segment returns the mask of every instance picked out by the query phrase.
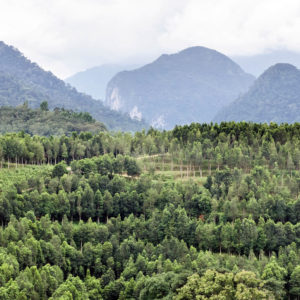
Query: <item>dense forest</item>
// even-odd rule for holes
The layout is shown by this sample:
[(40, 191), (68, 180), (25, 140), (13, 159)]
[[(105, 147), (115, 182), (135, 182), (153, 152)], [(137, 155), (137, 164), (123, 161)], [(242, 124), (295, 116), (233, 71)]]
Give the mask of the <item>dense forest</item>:
[(234, 299), (299, 299), (300, 292), (300, 124), (260, 124), (231, 122), (218, 124), (194, 124), (176, 127), (171, 131), (159, 131), (152, 129), (133, 134), (101, 132), (95, 134), (85, 132), (55, 137), (31, 136), (23, 132), (0, 135), (0, 223), (0, 299)]
[(65, 135), (70, 136), (74, 132), (88, 131), (92, 133), (96, 133), (100, 131), (107, 130), (103, 124), (94, 120), (89, 113), (75, 112), (61, 108), (56, 108), (52, 111), (48, 110), (48, 102), (42, 102), (40, 108), (34, 109), (29, 108), (26, 102), (24, 104), (16, 107), (0, 107), (0, 132), (3, 133), (23, 131), (31, 135), (52, 136), (58, 136)]

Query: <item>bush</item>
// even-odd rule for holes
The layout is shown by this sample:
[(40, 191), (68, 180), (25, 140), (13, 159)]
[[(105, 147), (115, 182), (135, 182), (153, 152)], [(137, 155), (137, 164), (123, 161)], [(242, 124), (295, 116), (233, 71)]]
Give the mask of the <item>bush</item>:
[(56, 164), (53, 169), (52, 173), (52, 177), (61, 177), (65, 174), (68, 173), (67, 168), (67, 166), (65, 162), (61, 162), (57, 164)]

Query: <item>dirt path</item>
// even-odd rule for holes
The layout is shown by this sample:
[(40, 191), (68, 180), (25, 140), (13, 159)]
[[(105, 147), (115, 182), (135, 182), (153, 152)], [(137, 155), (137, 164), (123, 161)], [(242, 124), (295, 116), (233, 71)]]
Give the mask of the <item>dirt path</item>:
[(151, 158), (156, 157), (170, 155), (167, 153), (163, 154), (158, 154), (150, 155), (140, 156), (135, 159), (139, 160), (145, 158)]

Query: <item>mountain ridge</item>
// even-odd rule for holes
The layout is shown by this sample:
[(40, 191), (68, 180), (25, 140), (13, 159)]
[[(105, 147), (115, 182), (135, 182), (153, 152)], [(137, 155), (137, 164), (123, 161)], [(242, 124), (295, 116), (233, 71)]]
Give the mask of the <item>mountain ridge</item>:
[(267, 69), (253, 84), (247, 92), (239, 97), (226, 107), (216, 114), (214, 121), (218, 122), (225, 121), (238, 121), (267, 122), (287, 123), (300, 122), (300, 71), (293, 65), (286, 63), (278, 63)]
[(140, 130), (148, 126), (146, 123), (133, 120), (127, 115), (113, 111), (103, 105), (103, 103), (95, 100), (90, 96), (77, 92), (77, 90), (58, 78), (49, 71), (45, 71), (36, 64), (32, 62), (22, 54), (19, 50), (0, 41), (0, 71), (2, 74), (2, 86), (0, 86), (0, 94), (4, 95), (7, 90), (7, 86), (3, 85), (5, 76), (7, 84), (13, 85), (12, 82), (15, 82), (16, 89), (13, 92), (11, 88), (8, 90), (15, 96), (11, 98), (9, 94), (0, 98), (0, 105), (18, 105), (24, 103), (24, 93), (25, 89), (33, 97), (29, 97), (28, 102), (31, 107), (35, 108), (39, 107), (40, 103), (46, 100), (49, 104), (49, 108), (62, 107), (76, 111), (85, 111), (91, 113), (94, 118), (106, 124), (108, 128), (114, 130), (131, 131)]
[(240, 67), (225, 55), (217, 51), (203, 47), (198, 46), (185, 49), (177, 53), (171, 54), (164, 54), (152, 62), (138, 69), (130, 71), (121, 72), (114, 76), (108, 84), (105, 103), (112, 109), (129, 113), (132, 117), (137, 119), (144, 117), (149, 124), (168, 129), (174, 126), (194, 122), (210, 122), (219, 107), (228, 103), (236, 98), (241, 92), (245, 91), (254, 80), (253, 76), (244, 72)]

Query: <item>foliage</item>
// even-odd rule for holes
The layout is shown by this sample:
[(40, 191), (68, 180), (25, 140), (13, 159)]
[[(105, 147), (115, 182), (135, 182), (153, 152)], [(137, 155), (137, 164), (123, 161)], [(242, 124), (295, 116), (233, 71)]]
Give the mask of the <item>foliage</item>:
[[(288, 125), (235, 123), (223, 123), (219, 125), (194, 124), (176, 128), (169, 132), (160, 132), (152, 129), (147, 132), (138, 132), (133, 135), (109, 132), (72, 134), (71, 136), (51, 137), (30, 136), (23, 133), (0, 135), (2, 167), (0, 171), (0, 275), (0, 298), (7, 299), (241, 299), (281, 299), (299, 296), (300, 237), (299, 196), (300, 181), (299, 164), (299, 124)], [(154, 172), (150, 172), (147, 165), (155, 162)], [(177, 177), (167, 176), (168, 172), (178, 172)]]
[[(31, 109), (27, 107), (26, 103), (21, 106), (14, 107), (0, 107), (0, 132), (5, 133), (23, 131), (31, 135), (56, 136), (65, 134), (65, 135), (69, 136), (74, 132), (78, 133), (88, 131), (94, 133), (101, 131), (106, 130), (105, 126), (101, 123), (96, 121), (87, 113), (78, 113), (68, 110), (56, 108), (54, 111), (48, 111), (47, 106), (47, 102), (42, 102), (40, 109)], [(44, 107), (41, 107), (43, 103)]]

